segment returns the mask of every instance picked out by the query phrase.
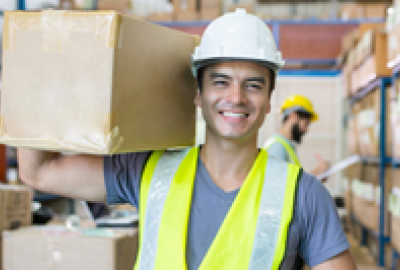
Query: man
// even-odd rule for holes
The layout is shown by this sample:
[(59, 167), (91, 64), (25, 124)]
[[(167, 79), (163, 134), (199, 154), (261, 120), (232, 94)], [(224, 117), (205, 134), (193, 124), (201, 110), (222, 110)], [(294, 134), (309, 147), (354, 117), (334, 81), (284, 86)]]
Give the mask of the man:
[[(301, 163), (296, 153), (295, 143), (300, 144), (304, 135), (307, 134), (310, 123), (318, 120), (318, 115), (314, 110), (312, 103), (309, 99), (301, 95), (292, 95), (285, 100), (281, 106), (280, 111), (282, 114), (282, 124), (278, 134), (269, 139), (265, 144), (264, 147), (268, 152), (271, 155), (277, 158), (296, 165), (301, 166)], [(316, 153), (316, 156), (318, 163), (315, 169), (309, 172), (314, 175), (317, 176), (329, 169), (329, 163)]]
[(56, 153), (19, 149), (20, 174), (26, 183), (38, 189), (91, 201), (106, 201), (110, 204), (128, 202), (139, 207), (140, 221), (139, 252), (135, 269), (291, 269), (298, 248), (312, 269), (355, 269), (348, 243), (331, 200), (326, 200), (327, 192), (319, 182), (296, 166), (287, 164), (268, 157), (266, 151), (257, 149), (258, 131), (270, 109), (269, 100), (277, 73), (283, 64), (269, 29), (260, 19), (240, 9), (217, 19), (208, 26), (199, 45), (192, 56), (193, 72), (199, 83), (199, 90), (194, 103), (201, 107), (206, 124), (206, 141), (203, 146), (175, 152), (164, 152), (160, 151), (117, 155), (111, 157), (75, 156), (62, 156)]

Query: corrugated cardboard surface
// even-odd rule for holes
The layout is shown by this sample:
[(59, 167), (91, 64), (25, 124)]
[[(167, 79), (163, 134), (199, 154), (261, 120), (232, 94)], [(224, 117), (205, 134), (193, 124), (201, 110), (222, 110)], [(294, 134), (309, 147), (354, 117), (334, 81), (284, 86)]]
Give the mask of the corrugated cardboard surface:
[(0, 232), (4, 230), (10, 229), (17, 228), (21, 226), (26, 226), (31, 224), (32, 217), (31, 206), (32, 196), (32, 192), (28, 188), (21, 186), (0, 185)]
[(31, 227), (3, 233), (4, 249), (3, 256), (3, 260), (4, 269), (11, 270), (51, 270), (55, 269), (62, 270), (72, 269), (77, 270), (132, 270), (134, 265), (137, 249), (137, 229), (132, 229), (114, 230), (107, 229), (108, 236), (83, 236), (76, 232), (68, 232), (64, 228), (56, 226), (44, 226), (40, 227)]
[(44, 12), (14, 12), (6, 13), (6, 21), (2, 76), (0, 142), (13, 146), (97, 154), (107, 154), (190, 146), (194, 144), (195, 134), (195, 108), (192, 102), (196, 91), (196, 85), (190, 71), (190, 56), (197, 42), (196, 37), (130, 17), (119, 15), (114, 12), (75, 12), (48, 11)]

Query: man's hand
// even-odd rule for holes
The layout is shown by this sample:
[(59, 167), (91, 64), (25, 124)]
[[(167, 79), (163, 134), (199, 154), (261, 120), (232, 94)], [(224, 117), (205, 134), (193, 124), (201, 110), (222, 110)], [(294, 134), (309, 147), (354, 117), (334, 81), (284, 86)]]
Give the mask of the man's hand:
[(358, 268), (357, 267), (351, 254), (349, 250), (346, 251), (312, 268), (312, 270), (355, 270)]

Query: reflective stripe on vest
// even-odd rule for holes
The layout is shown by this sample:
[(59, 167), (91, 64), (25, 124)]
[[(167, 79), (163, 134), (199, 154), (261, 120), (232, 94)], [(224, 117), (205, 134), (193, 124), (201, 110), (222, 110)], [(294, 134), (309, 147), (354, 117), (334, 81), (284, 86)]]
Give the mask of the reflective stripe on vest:
[[(267, 151), (261, 150), (259, 154), (202, 262), (199, 269), (204, 270), (219, 269), (223, 270), (242, 269), (279, 269), (285, 255), (288, 231), (293, 215), (297, 182), (299, 176), (300, 168), (293, 165), (284, 163), (268, 157)], [(135, 269), (171, 269), (182, 270), (187, 269), (186, 260), (186, 253), (187, 233), (192, 195), (198, 159), (198, 148), (193, 148), (189, 150), (171, 153), (154, 152), (148, 160), (142, 178), (140, 194), (140, 218), (139, 229), (140, 245), (138, 258)]]
[(301, 166), (301, 164), (295, 152), (291, 146), (283, 139), (278, 137), (273, 137), (267, 141), (266, 146), (263, 148), (266, 149), (268, 152), (268, 150), (272, 145), (276, 143), (280, 143), (285, 149), (290, 158), (291, 162), (292, 163), (298, 166)]

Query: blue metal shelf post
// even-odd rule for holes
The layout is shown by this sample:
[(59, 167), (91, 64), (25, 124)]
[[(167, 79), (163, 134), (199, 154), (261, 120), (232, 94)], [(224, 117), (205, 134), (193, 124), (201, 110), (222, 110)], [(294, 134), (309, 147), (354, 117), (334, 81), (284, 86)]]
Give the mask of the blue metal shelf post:
[(385, 204), (386, 206), (385, 197), (385, 170), (387, 158), (386, 155), (386, 133), (386, 94), (387, 86), (391, 83), (391, 79), (385, 77), (381, 79), (380, 90), (380, 102), (381, 100), (380, 109), (380, 163), (379, 167), (380, 173), (380, 208), (379, 239), (379, 266), (384, 267), (385, 265), (385, 245), (390, 239), (385, 235)]
[(392, 261), (391, 270), (396, 270), (397, 266), (397, 261), (400, 257), (396, 250), (394, 248), (393, 250), (392, 257)]
[(26, 10), (26, 5), (25, 0), (17, 0), (17, 9), (20, 10)]

